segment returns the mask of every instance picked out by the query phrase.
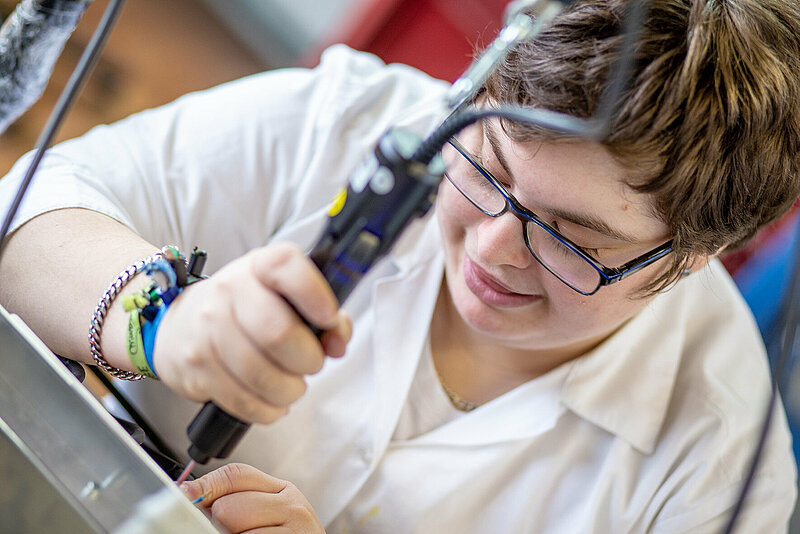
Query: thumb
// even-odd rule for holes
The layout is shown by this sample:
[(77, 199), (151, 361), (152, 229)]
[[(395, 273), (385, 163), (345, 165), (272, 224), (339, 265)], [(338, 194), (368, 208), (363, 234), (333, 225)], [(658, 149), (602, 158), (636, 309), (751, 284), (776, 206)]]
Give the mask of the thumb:
[(191, 501), (193, 501), (202, 496), (203, 496), (203, 492), (202, 485), (199, 481), (186, 481), (181, 484), (179, 488), (186, 497)]
[(346, 312), (340, 310), (337, 316), (337, 325), (333, 328), (328, 330), (323, 333), (320, 339), (323, 345), (324, 350), (327, 355), (337, 358), (345, 354), (347, 345), (351, 338), (353, 329), (352, 320)]
[(243, 491), (259, 491), (273, 493), (278, 493), (286, 487), (286, 482), (267, 475), (249, 465), (238, 463), (231, 463), (223, 466), (193, 481), (184, 482), (180, 488), (189, 499), (194, 500), (203, 496), (202, 504), (207, 507), (212, 505), (215, 500), (232, 493)]

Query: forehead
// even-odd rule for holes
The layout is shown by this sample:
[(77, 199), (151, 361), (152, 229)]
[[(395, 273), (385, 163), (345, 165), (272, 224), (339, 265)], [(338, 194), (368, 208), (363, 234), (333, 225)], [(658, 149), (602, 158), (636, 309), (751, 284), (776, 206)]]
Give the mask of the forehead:
[(484, 126), (486, 140), (481, 155), (507, 171), (513, 181), (515, 195), (531, 209), (553, 213), (568, 212), (592, 217), (606, 222), (623, 233), (644, 241), (669, 236), (668, 227), (657, 217), (652, 196), (634, 191), (628, 184), (634, 176), (633, 170), (625, 166), (600, 143), (576, 140), (546, 140), (514, 141), (504, 132), (498, 121), (487, 121)]

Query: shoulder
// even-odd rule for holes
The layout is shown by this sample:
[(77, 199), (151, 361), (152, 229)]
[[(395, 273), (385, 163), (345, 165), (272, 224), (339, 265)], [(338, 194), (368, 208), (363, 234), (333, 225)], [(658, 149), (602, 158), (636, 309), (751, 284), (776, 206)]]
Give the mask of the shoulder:
[(702, 406), (717, 413), (721, 425), (730, 429), (741, 426), (743, 422), (759, 417), (770, 390), (770, 373), (766, 351), (754, 318), (747, 305), (729, 275), (718, 261), (712, 261), (705, 270), (695, 274), (693, 280), (687, 280), (683, 287), (676, 288), (667, 309), (680, 316), (683, 330), (681, 362), (678, 370), (673, 397), (675, 401), (690, 399), (698, 403), (695, 412)]
[[(83, 138), (82, 147), (95, 132), (106, 144), (110, 133), (125, 137), (125, 144), (158, 143), (174, 156), (185, 151), (193, 153), (200, 147), (208, 147), (202, 163), (212, 165), (227, 153), (241, 154), (243, 148), (256, 147), (263, 151), (277, 148), (297, 153), (299, 158), (313, 156), (312, 151), (331, 141), (341, 149), (352, 150), (363, 138), (371, 141), (391, 125), (412, 121), (424, 131), (443, 118), (437, 111), (441, 108), (447, 84), (409, 66), (396, 64), (386, 65), (377, 56), (353, 50), (343, 45), (335, 45), (324, 52), (318, 65), (313, 68), (281, 68), (255, 74), (210, 88), (187, 94), (168, 104), (135, 114), (109, 127), (103, 126)], [(349, 132), (359, 132), (351, 137), (343, 136)]]
[[(707, 524), (724, 524), (745, 477), (763, 426), (770, 393), (770, 374), (766, 353), (753, 317), (724, 268), (716, 260), (704, 271), (672, 291), (665, 308), (681, 317), (684, 330), (681, 359), (664, 423), (653, 458), (663, 466), (663, 483), (659, 489), (660, 509), (655, 523), (667, 531), (688, 530)], [(795, 491), (795, 469), (788, 426), (779, 402), (772, 421), (750, 499), (753, 503), (742, 517), (757, 531), (763, 531), (764, 525), (782, 528), (791, 513)]]
[(316, 124), (327, 124), (349, 117), (355, 121), (361, 113), (373, 117), (377, 114), (384, 114), (392, 119), (399, 119), (409, 107), (423, 107), (429, 115), (432, 108), (441, 103), (448, 84), (409, 66), (400, 64), (386, 64), (378, 57), (368, 53), (360, 52), (339, 44), (324, 50), (318, 65), (313, 68), (282, 68), (263, 72), (232, 81), (213, 88), (188, 94), (176, 101), (174, 105), (192, 107), (199, 102), (210, 112), (220, 107), (239, 116), (258, 118), (266, 110), (272, 113), (289, 114), (300, 108), (312, 118)]

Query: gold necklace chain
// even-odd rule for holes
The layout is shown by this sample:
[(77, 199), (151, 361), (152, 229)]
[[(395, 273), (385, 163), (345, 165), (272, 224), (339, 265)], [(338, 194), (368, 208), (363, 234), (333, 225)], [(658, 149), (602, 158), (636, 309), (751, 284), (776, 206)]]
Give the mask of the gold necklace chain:
[(465, 400), (449, 389), (439, 376), (439, 381), (443, 390), (449, 399), (452, 405), (458, 410), (464, 412), (469, 412), (474, 410), (482, 404)]

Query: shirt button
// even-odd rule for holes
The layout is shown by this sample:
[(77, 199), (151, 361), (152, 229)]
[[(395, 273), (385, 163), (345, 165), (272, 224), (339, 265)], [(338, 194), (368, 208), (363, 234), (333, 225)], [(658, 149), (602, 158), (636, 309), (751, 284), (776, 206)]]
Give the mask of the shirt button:
[(365, 446), (359, 447), (359, 452), (362, 459), (366, 464), (371, 464), (373, 457), (371, 447)]

